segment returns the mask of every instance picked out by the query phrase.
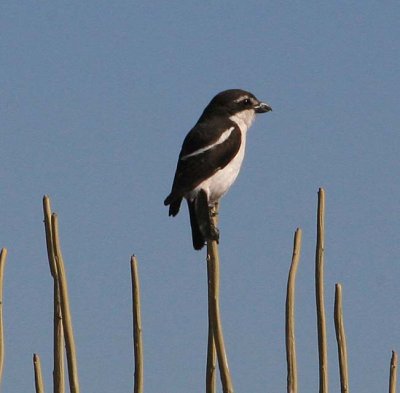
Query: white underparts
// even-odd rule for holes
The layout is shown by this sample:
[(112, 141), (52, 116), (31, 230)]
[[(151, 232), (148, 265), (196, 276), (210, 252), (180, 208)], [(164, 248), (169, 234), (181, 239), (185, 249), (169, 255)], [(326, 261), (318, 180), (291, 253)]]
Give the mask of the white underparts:
[(239, 173), (243, 161), (245, 149), (246, 139), (244, 133), (242, 133), (241, 144), (238, 152), (231, 162), (223, 168), (217, 171), (214, 175), (200, 183), (189, 195), (189, 199), (194, 198), (201, 189), (205, 191), (208, 197), (209, 204), (212, 204), (219, 200), (229, 189), (236, 179)]
[[(195, 189), (188, 193), (185, 197), (190, 200), (193, 200), (201, 189), (205, 191), (208, 197), (209, 204), (212, 204), (219, 200), (229, 189), (236, 179), (239, 173), (243, 161), (245, 150), (247, 130), (251, 125), (255, 117), (255, 113), (254, 110), (246, 110), (234, 115), (229, 118), (237, 124), (241, 132), (241, 142), (240, 147), (236, 155), (228, 165), (217, 171), (214, 175), (200, 183)], [(228, 133), (223, 140), (227, 139), (234, 128), (232, 127), (223, 134)], [(221, 138), (215, 144), (222, 143)], [(180, 158), (185, 160), (189, 155)], [(194, 153), (200, 154), (201, 152), (198, 150)]]
[(256, 115), (254, 110), (253, 109), (250, 109), (239, 112), (231, 117), (230, 116), (230, 120), (236, 123), (242, 131), (247, 132), (247, 130), (252, 124), (254, 120)]

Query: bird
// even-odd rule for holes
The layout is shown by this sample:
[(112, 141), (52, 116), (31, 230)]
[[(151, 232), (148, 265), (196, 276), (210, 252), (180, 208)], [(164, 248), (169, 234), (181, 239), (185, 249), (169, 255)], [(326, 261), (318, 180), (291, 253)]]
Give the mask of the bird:
[(214, 240), (219, 241), (219, 230), (214, 226), (211, 218), (212, 214), (212, 208), (229, 189), (236, 179), (239, 173), (244, 158), (247, 132), (254, 120), (257, 114), (272, 111), (271, 106), (259, 100), (250, 92), (240, 89), (229, 89), (221, 92), (214, 96), (202, 113), (198, 121), (185, 137), (182, 145), (170, 194), (165, 198), (164, 205), (169, 207), (169, 216), (176, 216), (179, 212), (182, 200), (186, 199), (189, 211), (193, 247), (196, 251), (202, 249), (206, 242)]

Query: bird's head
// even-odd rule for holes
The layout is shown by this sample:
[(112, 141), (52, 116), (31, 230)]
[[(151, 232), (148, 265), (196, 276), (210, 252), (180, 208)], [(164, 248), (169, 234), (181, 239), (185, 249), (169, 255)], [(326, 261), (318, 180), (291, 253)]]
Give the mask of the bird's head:
[(245, 111), (253, 111), (253, 113), (264, 113), (272, 110), (272, 108), (267, 104), (257, 99), (252, 93), (239, 89), (231, 89), (220, 92), (213, 98), (205, 109), (203, 113), (214, 114), (218, 114), (232, 116)]

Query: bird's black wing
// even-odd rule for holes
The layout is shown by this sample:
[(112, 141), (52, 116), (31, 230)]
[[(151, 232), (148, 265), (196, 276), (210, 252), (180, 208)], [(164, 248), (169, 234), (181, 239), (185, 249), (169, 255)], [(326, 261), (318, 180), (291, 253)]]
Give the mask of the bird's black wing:
[(231, 122), (224, 122), (223, 126), (220, 124), (213, 124), (208, 122), (207, 124), (197, 124), (189, 133), (184, 141), (178, 162), (171, 193), (164, 202), (165, 205), (171, 205), (170, 211), (170, 215), (176, 215), (179, 209), (180, 202), (184, 195), (195, 188), (203, 181), (210, 177), (219, 170), (223, 168), (235, 157), (239, 150), (241, 142), (241, 132), (235, 123)]
[(212, 120), (204, 121), (203, 122), (199, 121), (190, 131), (186, 136), (183, 142), (179, 157), (185, 156), (193, 153), (199, 150), (216, 143), (222, 134), (231, 127), (235, 125), (231, 120), (227, 119), (224, 121), (217, 117)]

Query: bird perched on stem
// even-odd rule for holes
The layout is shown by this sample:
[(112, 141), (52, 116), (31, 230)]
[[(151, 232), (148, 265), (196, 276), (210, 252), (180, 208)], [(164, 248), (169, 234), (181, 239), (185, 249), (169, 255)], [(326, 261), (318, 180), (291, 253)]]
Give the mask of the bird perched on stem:
[(200, 250), (207, 240), (219, 240), (219, 230), (212, 224), (211, 215), (211, 207), (227, 192), (237, 177), (244, 157), (247, 132), (254, 120), (257, 113), (264, 113), (272, 110), (269, 105), (258, 100), (252, 93), (238, 89), (232, 89), (221, 92), (214, 97), (204, 110), (198, 121), (185, 138), (180, 152), (171, 192), (164, 201), (165, 206), (169, 205), (169, 216), (176, 216), (179, 211), (182, 199), (186, 199), (188, 204), (194, 249)]

